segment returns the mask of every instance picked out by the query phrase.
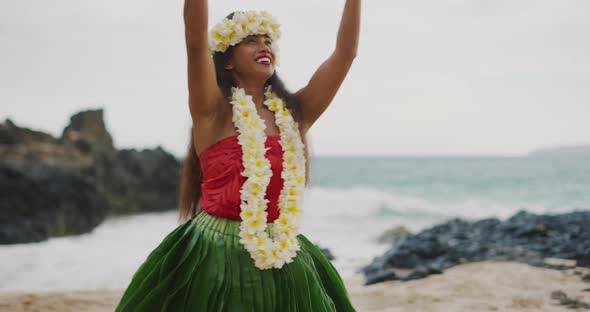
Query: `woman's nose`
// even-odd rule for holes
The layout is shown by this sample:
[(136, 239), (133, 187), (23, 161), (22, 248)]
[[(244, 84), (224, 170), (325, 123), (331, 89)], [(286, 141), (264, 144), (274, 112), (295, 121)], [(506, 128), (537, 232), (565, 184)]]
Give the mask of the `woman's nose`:
[(261, 46), (260, 51), (263, 52), (271, 53), (272, 49), (265, 43), (263, 43), (265, 42), (261, 43)]

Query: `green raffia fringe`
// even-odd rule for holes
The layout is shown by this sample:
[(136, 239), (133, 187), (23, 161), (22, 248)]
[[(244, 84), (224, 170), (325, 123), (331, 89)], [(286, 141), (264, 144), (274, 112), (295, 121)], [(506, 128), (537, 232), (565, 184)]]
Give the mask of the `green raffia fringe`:
[[(201, 210), (200, 212), (170, 232), (152, 252), (134, 274), (115, 311), (198, 311), (209, 312), (213, 311), (276, 312), (320, 312), (333, 311), (342, 312), (355, 311), (351, 303), (345, 286), (339, 274), (326, 256), (302, 234), (297, 235), (301, 248), (291, 263), (286, 264), (280, 269), (259, 270), (255, 265), (248, 252), (239, 241), (239, 221), (210, 215)], [(269, 232), (274, 224), (268, 223)]]

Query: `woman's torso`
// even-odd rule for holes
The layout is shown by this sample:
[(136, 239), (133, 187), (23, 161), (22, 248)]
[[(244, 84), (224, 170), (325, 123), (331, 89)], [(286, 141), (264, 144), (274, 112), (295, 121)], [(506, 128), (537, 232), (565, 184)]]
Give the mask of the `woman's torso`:
[[(199, 203), (200, 207), (209, 214), (241, 221), (240, 212), (240, 190), (247, 177), (240, 175), (244, 168), (242, 161), (242, 149), (238, 142), (238, 134), (232, 121), (231, 104), (226, 102), (225, 108), (221, 109), (219, 116), (209, 130), (194, 128), (194, 136), (199, 135), (199, 139), (195, 138), (195, 146), (201, 167), (202, 173), (201, 196)], [(281, 177), (282, 167), (282, 150), (278, 128), (275, 124), (274, 114), (269, 109), (257, 107), (258, 113), (265, 122), (267, 138), (265, 146), (271, 148), (266, 151), (265, 156), (270, 162), (272, 173), (271, 179), (267, 188), (265, 199), (269, 200), (267, 210), (267, 222), (272, 222), (279, 217), (278, 198), (284, 182)], [(213, 142), (207, 145), (199, 144), (204, 141)]]
[[(208, 121), (201, 121), (193, 124), (193, 130), (194, 144), (197, 155), (199, 155), (215, 143), (224, 139), (238, 134), (237, 130), (232, 120), (233, 115), (232, 106), (225, 98), (219, 99), (217, 104), (219, 108), (215, 117)], [(275, 117), (273, 112), (269, 110), (266, 106), (259, 104), (257, 107), (257, 113), (262, 118), (265, 123), (266, 128), (265, 132), (267, 136), (278, 135), (280, 134), (279, 130), (275, 123)]]

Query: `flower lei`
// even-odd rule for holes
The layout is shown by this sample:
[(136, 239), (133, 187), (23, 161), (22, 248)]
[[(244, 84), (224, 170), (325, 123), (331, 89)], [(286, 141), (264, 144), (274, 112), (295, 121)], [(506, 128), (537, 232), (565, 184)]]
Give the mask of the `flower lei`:
[(264, 197), (272, 174), (270, 162), (265, 156), (266, 149), (265, 142), (267, 137), (264, 122), (258, 114), (251, 96), (247, 95), (243, 88), (232, 88), (232, 96), (231, 100), (233, 115), (233, 122), (238, 126), (238, 142), (242, 146), (244, 170), (241, 174), (247, 178), (241, 189), (241, 206), (240, 241), (249, 252), (257, 267), (261, 269), (280, 268), (286, 263), (291, 263), (300, 247), (297, 238), (302, 212), (301, 206), (303, 197), (305, 178), (305, 158), (303, 152), (304, 144), (302, 143), (298, 127), (284, 101), (271, 92), (269, 86), (265, 92), (265, 99), (264, 103), (275, 115), (275, 121), (280, 131), (280, 142), (283, 152), (283, 170), (281, 175), (284, 180), (284, 184), (279, 196), (280, 217), (274, 221), (270, 238), (267, 232), (267, 214), (266, 210), (268, 201)]
[(281, 33), (279, 29), (280, 25), (272, 15), (265, 11), (261, 11), (249, 10), (250, 11), (235, 12), (231, 19), (226, 18), (214, 26), (209, 33), (209, 48), (211, 53), (220, 52), (225, 52), (229, 47), (237, 44), (250, 35), (259, 35), (264, 34), (268, 35), (272, 42), (272, 46), (275, 56), (275, 66), (277, 63), (278, 47), (275, 42), (280, 38)]

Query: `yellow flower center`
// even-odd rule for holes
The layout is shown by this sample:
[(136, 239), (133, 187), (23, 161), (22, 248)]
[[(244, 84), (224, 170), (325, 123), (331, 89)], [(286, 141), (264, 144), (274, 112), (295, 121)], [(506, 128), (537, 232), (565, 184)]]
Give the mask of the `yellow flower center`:
[(265, 231), (266, 219), (266, 189), (273, 173), (269, 168), (270, 163), (265, 157), (265, 142), (261, 142), (264, 137), (264, 122), (256, 112), (256, 108), (251, 97), (246, 95), (242, 89), (234, 88), (231, 102), (234, 106), (234, 116), (238, 116), (240, 122), (236, 124), (240, 133), (239, 142), (243, 151), (244, 170), (241, 174), (248, 178), (241, 190), (241, 201), (245, 202), (252, 199), (256, 202), (241, 213), (242, 221), (240, 232), (241, 242), (249, 251), (257, 267), (261, 269), (280, 267), (297, 254), (295, 252), (300, 248), (296, 239), (299, 220), (302, 210), (298, 208), (302, 193), (302, 187), (305, 180), (298, 170), (304, 163), (303, 144), (301, 143), (298, 130), (289, 110), (284, 109), (284, 102), (268, 89), (265, 93), (266, 98), (264, 104), (275, 113), (275, 121), (281, 133), (281, 139), (280, 143), (283, 150), (283, 170), (288, 170), (284, 176), (285, 182), (280, 194), (279, 207), (280, 215), (274, 224), (276, 226), (270, 234)]

